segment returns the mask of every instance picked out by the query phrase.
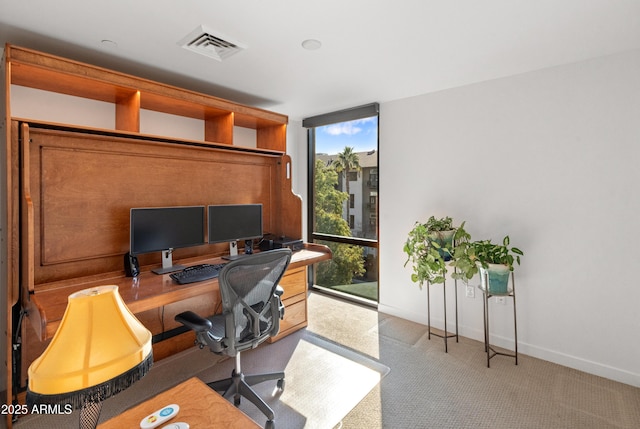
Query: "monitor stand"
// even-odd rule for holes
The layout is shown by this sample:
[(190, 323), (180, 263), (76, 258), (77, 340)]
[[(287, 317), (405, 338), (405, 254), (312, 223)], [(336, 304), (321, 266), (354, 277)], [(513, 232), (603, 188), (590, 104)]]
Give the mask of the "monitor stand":
[(236, 240), (229, 242), (230, 254), (222, 257), (222, 259), (231, 261), (242, 257), (244, 255), (239, 255), (238, 252), (237, 240)]
[(152, 270), (153, 273), (158, 274), (164, 274), (179, 271), (181, 271), (186, 267), (182, 265), (173, 265), (172, 261), (172, 257), (173, 249), (171, 248), (161, 252), (162, 258), (162, 268)]

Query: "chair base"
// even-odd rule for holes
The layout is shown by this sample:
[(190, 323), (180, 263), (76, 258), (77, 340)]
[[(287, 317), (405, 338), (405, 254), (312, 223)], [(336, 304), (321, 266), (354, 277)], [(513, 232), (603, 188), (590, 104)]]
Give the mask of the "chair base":
[(250, 387), (268, 380), (278, 380), (277, 387), (280, 391), (284, 389), (284, 382), (285, 372), (264, 373), (264, 374), (246, 375), (236, 368), (232, 372), (231, 377), (226, 379), (207, 383), (209, 387), (216, 391), (221, 392), (223, 397), (234, 397), (234, 404), (237, 408), (241, 402), (241, 397), (244, 397), (257, 407), (268, 419), (265, 428), (273, 429), (275, 426), (273, 421), (275, 416), (273, 411), (265, 401), (257, 395), (257, 393)]

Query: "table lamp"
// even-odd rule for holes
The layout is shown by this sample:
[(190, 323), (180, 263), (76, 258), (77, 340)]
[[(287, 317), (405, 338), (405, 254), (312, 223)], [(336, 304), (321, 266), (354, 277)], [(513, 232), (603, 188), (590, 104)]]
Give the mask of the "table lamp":
[(71, 405), (75, 409), (80, 409), (80, 429), (96, 428), (102, 406), (102, 401), (124, 390), (144, 376), (150, 369), (153, 363), (153, 356), (151, 342), (152, 335), (127, 308), (120, 295), (117, 286), (101, 286), (76, 292), (68, 297), (68, 304), (59, 327), (51, 342), (41, 356), (34, 360), (28, 370), (27, 403), (30, 409), (35, 404)]

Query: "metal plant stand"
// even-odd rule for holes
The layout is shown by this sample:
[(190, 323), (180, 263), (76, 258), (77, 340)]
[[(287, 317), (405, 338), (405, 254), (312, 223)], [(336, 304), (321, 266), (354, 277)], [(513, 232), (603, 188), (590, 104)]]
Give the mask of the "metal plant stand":
[[(427, 282), (428, 326), (428, 339), (430, 340), (432, 335), (443, 338), (445, 347), (445, 352), (448, 353), (448, 338), (452, 338), (455, 337), (457, 343), (459, 341), (458, 326), (458, 313), (457, 280), (454, 279), (455, 311), (455, 334), (448, 332), (447, 323), (447, 310), (446, 287), (446, 276), (443, 285), (443, 296), (444, 318), (444, 333), (442, 334), (432, 332), (430, 318), (430, 282)], [(445, 273), (443, 273), (444, 278)]]
[[(507, 289), (507, 293), (491, 293), (490, 291), (488, 275), (486, 273), (482, 275), (483, 277), (483, 285), (477, 286), (482, 292), (484, 297), (483, 301), (484, 329), (485, 351), (487, 355), (487, 367), (490, 368), (490, 359), (498, 355), (513, 357), (515, 360), (515, 365), (518, 365), (518, 350), (517, 331), (516, 308), (515, 279), (514, 274), (515, 273), (511, 272), (511, 290)], [(513, 301), (514, 338), (515, 345), (513, 354), (495, 350), (490, 343), (489, 305), (489, 298), (494, 297), (511, 297)]]

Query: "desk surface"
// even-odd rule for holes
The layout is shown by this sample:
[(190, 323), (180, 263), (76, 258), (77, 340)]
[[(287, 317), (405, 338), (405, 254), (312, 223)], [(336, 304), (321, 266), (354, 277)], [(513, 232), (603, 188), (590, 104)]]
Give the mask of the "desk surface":
[(160, 426), (161, 427), (171, 423), (182, 422), (188, 423), (191, 429), (208, 429), (215, 428), (238, 429), (253, 429), (261, 427), (220, 395), (211, 389), (199, 379), (194, 377), (170, 389), (165, 391), (146, 401), (105, 422), (99, 425), (97, 429), (108, 429), (139, 428), (140, 421), (145, 417), (167, 405), (176, 403), (180, 408), (178, 414), (172, 419)]
[[(29, 318), (39, 336), (42, 341), (52, 338), (58, 327), (67, 305), (69, 295), (81, 290), (102, 285), (117, 285), (121, 296), (128, 307), (134, 314), (153, 309), (194, 297), (210, 293), (219, 293), (218, 278), (184, 285), (178, 285), (170, 278), (169, 274), (157, 275), (145, 270), (137, 279), (126, 277), (122, 273), (74, 280), (73, 285), (66, 282), (48, 285), (30, 296)], [(330, 251), (324, 246), (313, 244), (306, 244), (304, 249), (294, 252), (289, 269), (293, 269), (331, 258)], [(192, 265), (200, 263), (217, 263), (222, 261), (219, 257), (212, 259), (198, 259), (175, 262), (187, 265)]]

